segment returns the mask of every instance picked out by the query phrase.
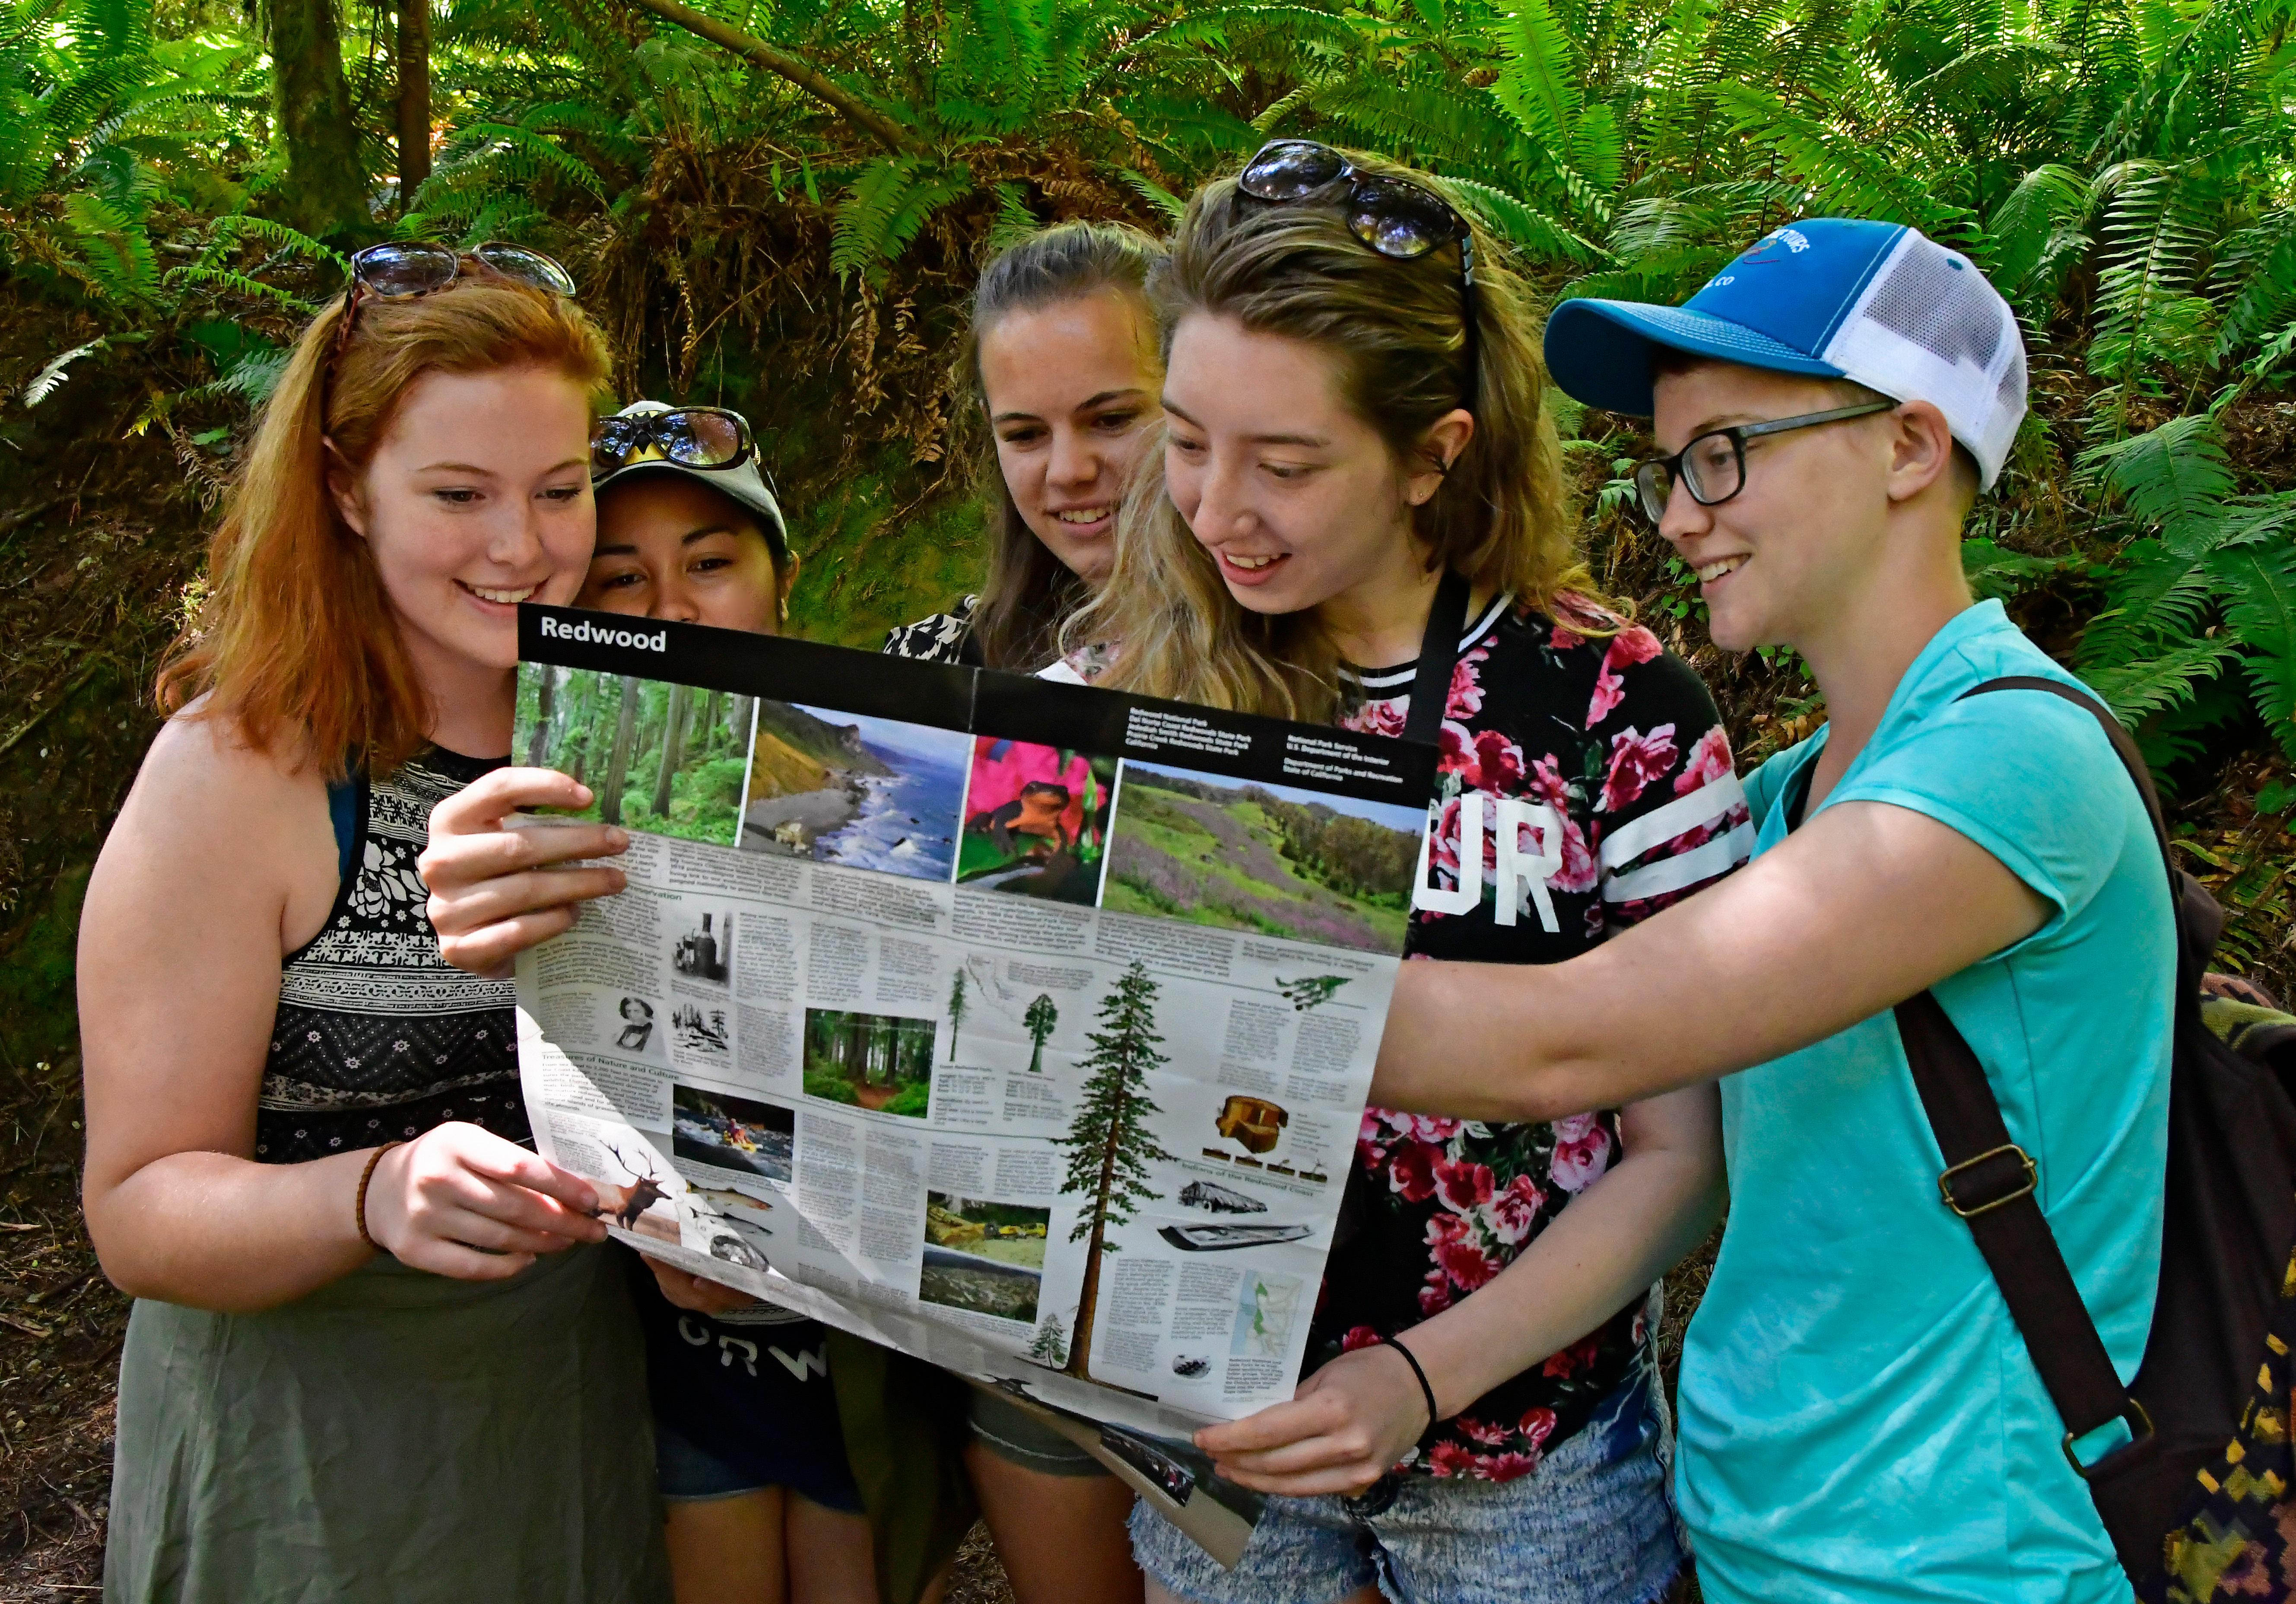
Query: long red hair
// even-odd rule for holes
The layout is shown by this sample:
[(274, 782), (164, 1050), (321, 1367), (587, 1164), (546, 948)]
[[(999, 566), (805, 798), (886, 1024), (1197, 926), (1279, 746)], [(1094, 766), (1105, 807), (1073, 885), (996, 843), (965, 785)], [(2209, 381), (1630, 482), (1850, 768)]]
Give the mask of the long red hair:
[(327, 487), (327, 447), (353, 474), (364, 472), (408, 388), (425, 372), (467, 374), (528, 366), (556, 371), (595, 395), (611, 373), (609, 349), (599, 329), (573, 302), (506, 281), (471, 276), (441, 292), (396, 301), (367, 299), (341, 357), (332, 356), (346, 303), (339, 298), (306, 328), (266, 407), (209, 550), (206, 597), (160, 668), (155, 692), (161, 710), (174, 715), (201, 695), (208, 699), (193, 717), (230, 719), (253, 748), (300, 763), (316, 761), (332, 779), (355, 763), (385, 775), (422, 747), (434, 715), (406, 650), (368, 545), (342, 522)]

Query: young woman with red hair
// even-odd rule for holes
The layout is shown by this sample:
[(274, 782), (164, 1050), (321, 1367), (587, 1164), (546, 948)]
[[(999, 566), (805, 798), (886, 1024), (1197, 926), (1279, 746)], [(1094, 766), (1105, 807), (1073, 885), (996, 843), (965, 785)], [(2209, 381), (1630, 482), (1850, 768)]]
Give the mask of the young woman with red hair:
[(99, 860), (85, 906), (78, 966), (89, 1142), (84, 1206), (106, 1273), (136, 1298), (122, 1362), (105, 1594), (115, 1601), (665, 1599), (638, 1336), (620, 1267), (601, 1251), (594, 1189), (532, 1152), (517, 1081), (511, 991), (442, 963), (415, 869), (431, 807), (502, 761), (511, 743), (518, 601), (572, 599), (594, 539), (587, 436), (609, 356), (559, 267), (519, 248), (386, 245), (360, 253), (353, 289), (307, 328), (262, 418), (209, 559), (210, 594), (160, 677), (164, 726)]

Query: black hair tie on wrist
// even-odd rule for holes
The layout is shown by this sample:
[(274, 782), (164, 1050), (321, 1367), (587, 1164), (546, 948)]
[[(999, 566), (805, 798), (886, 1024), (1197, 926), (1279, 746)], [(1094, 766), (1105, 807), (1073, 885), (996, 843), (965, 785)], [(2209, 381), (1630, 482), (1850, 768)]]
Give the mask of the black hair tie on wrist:
[(1429, 1416), (1427, 1429), (1431, 1431), (1439, 1419), (1434, 1392), (1421, 1362), (1411, 1350), (1393, 1336), (1381, 1336), (1378, 1339), (1381, 1345), (1390, 1348), (1401, 1354), (1409, 1365), (1421, 1389)]

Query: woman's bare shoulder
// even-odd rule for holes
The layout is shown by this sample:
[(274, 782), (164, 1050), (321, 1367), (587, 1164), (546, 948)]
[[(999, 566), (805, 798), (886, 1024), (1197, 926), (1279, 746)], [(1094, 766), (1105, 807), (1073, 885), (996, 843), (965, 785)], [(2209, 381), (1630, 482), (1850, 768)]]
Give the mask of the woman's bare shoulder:
[(203, 696), (171, 716), (158, 732), (147, 753), (141, 777), (164, 783), (185, 781), (209, 786), (226, 786), (248, 794), (295, 794), (324, 784), (324, 777), (302, 753), (303, 742), (282, 735), (260, 745), (252, 740), (234, 715), (212, 710)]
[(207, 851), (228, 857), (235, 844), (275, 842), (283, 825), (311, 812), (316, 799), (323, 804), (325, 780), (318, 767), (296, 753), (293, 741), (275, 741), (266, 748), (251, 741), (234, 718), (206, 712), (202, 701), (193, 703), (167, 720), (152, 742), (120, 816), (119, 827), (167, 839), (194, 836), (205, 843)]

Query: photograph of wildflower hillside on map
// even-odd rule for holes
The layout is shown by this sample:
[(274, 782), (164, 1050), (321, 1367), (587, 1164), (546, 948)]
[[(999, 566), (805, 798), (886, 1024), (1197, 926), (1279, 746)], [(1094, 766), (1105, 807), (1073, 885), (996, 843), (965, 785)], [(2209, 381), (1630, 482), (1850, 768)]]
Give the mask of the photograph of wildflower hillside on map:
[(1165, 917), (1311, 942), (1386, 952), (1399, 952), (1424, 817), (1421, 810), (1127, 761), (1102, 906), (1114, 911)]

